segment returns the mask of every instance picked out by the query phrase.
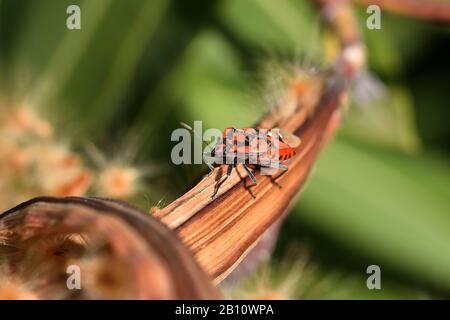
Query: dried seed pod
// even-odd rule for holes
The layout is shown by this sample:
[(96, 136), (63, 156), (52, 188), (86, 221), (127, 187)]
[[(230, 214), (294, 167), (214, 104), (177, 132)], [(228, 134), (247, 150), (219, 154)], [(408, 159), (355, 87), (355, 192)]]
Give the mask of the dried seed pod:
[[(28, 201), (0, 215), (0, 269), (1, 277), (18, 279), (36, 298), (57, 299), (191, 299), (218, 298), (219, 294), (206, 274), (201, 269), (188, 250), (171, 230), (145, 212), (121, 202), (96, 198), (81, 198), (77, 197), (61, 198), (42, 197)], [(74, 280), (73, 275), (79, 276), (78, 283)]]

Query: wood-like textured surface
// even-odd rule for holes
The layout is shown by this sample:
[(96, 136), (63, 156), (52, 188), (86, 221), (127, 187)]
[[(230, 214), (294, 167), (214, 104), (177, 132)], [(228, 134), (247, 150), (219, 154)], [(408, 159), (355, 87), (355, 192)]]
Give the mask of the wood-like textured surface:
[[(192, 255), (174, 233), (147, 213), (121, 202), (96, 198), (80, 198), (76, 197), (62, 198), (43, 197), (30, 200), (0, 215), (0, 249), (2, 265), (24, 280), (29, 277), (32, 284), (38, 278), (44, 279), (45, 286), (36, 285), (37, 296), (47, 298), (96, 298), (169, 299), (204, 299), (219, 298), (219, 294), (208, 277), (200, 267)], [(83, 282), (82, 291), (69, 291), (66, 287), (66, 268), (69, 263), (86, 267), (82, 273), (82, 279), (90, 279), (97, 273), (98, 277), (89, 282)], [(84, 241), (76, 250), (73, 242), (69, 249), (67, 242), (76, 236)], [(42, 274), (37, 278), (31, 269), (37, 262)], [(102, 278), (108, 280), (104, 284)]]
[(218, 282), (224, 279), (255, 244), (263, 233), (286, 212), (301, 187), (305, 182), (314, 164), (322, 146), (331, 136), (338, 123), (339, 111), (344, 91), (331, 80), (324, 89), (316, 106), (306, 106), (299, 103), (291, 113), (280, 118), (276, 110), (263, 119), (258, 126), (265, 128), (278, 127), (294, 133), (301, 138), (302, 142), (295, 157), (287, 162), (290, 170), (276, 181), (282, 186), (281, 190), (271, 181), (270, 176), (260, 175), (259, 170), (253, 171), (259, 183), (252, 188), (253, 197), (245, 187), (252, 184), (242, 167), (238, 168), (220, 188), (216, 196), (212, 198), (216, 181), (223, 171), (221, 168), (216, 168), (213, 174), (202, 179), (197, 185), (171, 204), (154, 214), (171, 228), (176, 230), (185, 243), (194, 253), (205, 270)]

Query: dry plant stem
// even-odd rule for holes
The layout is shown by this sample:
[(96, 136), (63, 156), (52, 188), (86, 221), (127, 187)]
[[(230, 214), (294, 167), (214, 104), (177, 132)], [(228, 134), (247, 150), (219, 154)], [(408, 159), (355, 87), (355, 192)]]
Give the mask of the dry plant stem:
[[(254, 172), (259, 184), (251, 189), (256, 198), (255, 200), (244, 186), (243, 182), (235, 172), (222, 186), (216, 198), (211, 199), (218, 173), (220, 169), (216, 169), (212, 175), (204, 178), (198, 185), (168, 206), (157, 213), (158, 217), (171, 228), (175, 230), (194, 253), (197, 259), (206, 271), (218, 282), (224, 279), (234, 268), (251, 248), (255, 245), (262, 234), (287, 211), (299, 189), (304, 184), (321, 148), (323, 143), (329, 139), (337, 124), (340, 106), (344, 92), (332, 87), (325, 92), (314, 116), (308, 120), (303, 109), (296, 112), (290, 117), (277, 122), (270, 115), (261, 122), (261, 127), (279, 127), (293, 132), (301, 138), (304, 143), (298, 154), (289, 164), (289, 171), (279, 179), (278, 183), (282, 185), (282, 189), (275, 187), (269, 176), (261, 176), (258, 172)], [(246, 177), (245, 171), (238, 166), (241, 176)]]
[[(261, 175), (259, 171), (253, 171), (258, 181), (251, 194), (246, 187), (247, 172), (240, 167), (222, 184), (215, 198), (211, 198), (217, 181), (223, 173), (222, 168), (216, 168), (212, 175), (205, 177), (193, 188), (165, 208), (152, 212), (154, 216), (161, 220), (169, 229), (144, 213), (123, 203), (93, 198), (40, 198), (28, 201), (0, 215), (0, 258), (6, 258), (12, 271), (27, 267), (27, 252), (36, 252), (39, 265), (51, 268), (45, 272), (46, 287), (52, 283), (54, 268), (60, 275), (69, 259), (78, 259), (77, 250), (66, 249), (69, 258), (59, 255), (60, 247), (59, 236), (67, 236), (90, 234), (89, 241), (82, 246), (94, 260), (86, 266), (96, 265), (100, 271), (117, 270), (118, 285), (114, 287), (113, 295), (123, 293), (130, 283), (122, 277), (132, 277), (134, 285), (129, 292), (133, 298), (215, 298), (219, 295), (197, 263), (218, 283), (223, 280), (256, 244), (265, 231), (284, 216), (310, 173), (324, 144), (331, 139), (339, 122), (340, 108), (345, 100), (347, 88), (353, 76), (364, 63), (364, 52), (348, 1), (323, 1), (318, 2), (325, 21), (331, 26), (341, 43), (341, 51), (334, 64), (327, 70), (295, 79), (287, 89), (289, 98), (284, 100), (256, 126), (264, 128), (278, 127), (299, 136), (302, 141), (296, 156), (287, 163), (290, 170), (276, 181), (283, 187), (278, 189), (271, 177)], [(93, 291), (87, 293), (87, 297), (104, 298), (105, 289), (101, 283), (93, 286)], [(191, 251), (190, 253), (170, 229), (176, 232)], [(53, 238), (56, 242), (44, 243), (47, 237)], [(71, 246), (80, 247), (80, 243), (70, 241)], [(116, 267), (108, 268), (114, 262)], [(42, 256), (41, 251), (50, 255)], [(43, 277), (30, 277), (37, 280)], [(106, 280), (106, 289), (110, 289)], [(103, 249), (95, 251), (99, 246)], [(61, 286), (60, 281), (55, 284)]]
[[(350, 29), (357, 25), (350, 15), (350, 28), (343, 27), (337, 31), (339, 38), (344, 39), (352, 31), (352, 38), (341, 42), (343, 52), (331, 69), (320, 76), (326, 82), (317, 99), (306, 99), (300, 96), (295, 109), (280, 105), (259, 122), (258, 127), (269, 128), (278, 127), (294, 133), (301, 138), (302, 142), (297, 155), (288, 163), (289, 171), (277, 180), (283, 189), (275, 187), (269, 176), (261, 176), (258, 170), (254, 172), (259, 183), (252, 188), (253, 197), (245, 187), (245, 183), (235, 171), (222, 185), (216, 197), (211, 199), (216, 182), (223, 173), (222, 168), (216, 168), (213, 174), (202, 179), (195, 187), (166, 207), (153, 214), (177, 232), (194, 254), (205, 270), (219, 283), (233, 270), (258, 241), (264, 232), (287, 212), (301, 187), (304, 185), (322, 147), (332, 136), (339, 122), (340, 108), (346, 96), (347, 86), (358, 65), (349, 60), (344, 50), (358, 41), (358, 32)], [(238, 167), (241, 176), (249, 179), (242, 167)], [(301, 101), (315, 101), (314, 105), (302, 105)], [(335, 18), (328, 19), (332, 24), (341, 17), (338, 13)]]
[(433, 21), (442, 22), (450, 22), (450, 3), (442, 0), (351, 0), (355, 3), (368, 6), (371, 5), (378, 5), (383, 9), (404, 15), (416, 18)]

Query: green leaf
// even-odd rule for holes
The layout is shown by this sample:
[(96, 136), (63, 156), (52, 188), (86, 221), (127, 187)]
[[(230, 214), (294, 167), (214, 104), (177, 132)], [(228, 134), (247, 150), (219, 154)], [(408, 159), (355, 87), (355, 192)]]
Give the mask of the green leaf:
[[(311, 31), (314, 30), (313, 15), (311, 8), (308, 3), (296, 1), (282, 0), (278, 1), (264, 0), (250, 0), (246, 1), (234, 0), (223, 1), (220, 13), (221, 17), (225, 25), (231, 29), (243, 42), (255, 46), (285, 51), (286, 50), (291, 53), (300, 48), (306, 48), (311, 45)], [(313, 34), (314, 40), (318, 41), (318, 34)]]
[[(243, 126), (253, 123), (258, 117), (262, 110), (252, 109), (245, 88), (249, 88), (240, 66), (240, 58), (236, 51), (225, 40), (220, 34), (210, 30), (205, 30), (192, 41), (177, 65), (163, 81), (155, 96), (150, 96), (146, 102), (147, 106), (158, 104), (159, 108), (167, 115), (172, 110), (177, 109), (183, 121), (196, 120), (203, 120), (206, 127), (221, 128), (228, 125)], [(149, 108), (143, 108), (149, 110), (140, 118), (148, 119), (154, 111)]]
[(415, 122), (415, 113), (410, 92), (405, 88), (401, 88), (391, 87), (387, 96), (380, 99), (374, 100), (365, 106), (354, 105), (346, 116), (344, 116), (344, 123), (343, 130), (345, 134), (350, 136), (355, 139), (387, 147), (399, 149), (408, 152), (414, 152), (418, 150), (421, 145)]
[(411, 278), (420, 279), (442, 289), (450, 289), (450, 211), (450, 190), (447, 185), (450, 178), (448, 167), (430, 157), (420, 157), (420, 166), (416, 157), (387, 153), (378, 153), (376, 149), (358, 147), (341, 138), (335, 141), (325, 153), (318, 166), (318, 170), (296, 208), (296, 216), (302, 223), (309, 225), (349, 248), (367, 256), (382, 268), (392, 268)]

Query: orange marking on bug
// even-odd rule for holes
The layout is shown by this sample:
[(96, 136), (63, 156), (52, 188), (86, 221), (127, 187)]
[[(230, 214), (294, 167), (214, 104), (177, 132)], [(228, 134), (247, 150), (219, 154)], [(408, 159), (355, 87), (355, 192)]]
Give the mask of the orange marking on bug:
[(297, 147), (300, 145), (300, 139), (294, 135), (283, 131), (279, 129), (273, 130), (258, 128), (226, 128), (223, 133), (221, 141), (218, 142), (213, 150), (215, 158), (228, 166), (227, 174), (222, 179), (218, 181), (213, 196), (217, 193), (220, 186), (228, 177), (237, 164), (242, 164), (248, 175), (256, 185), (257, 180), (247, 165), (255, 165), (260, 167), (278, 169), (286, 171), (289, 169), (284, 165), (279, 163), (295, 156)]

